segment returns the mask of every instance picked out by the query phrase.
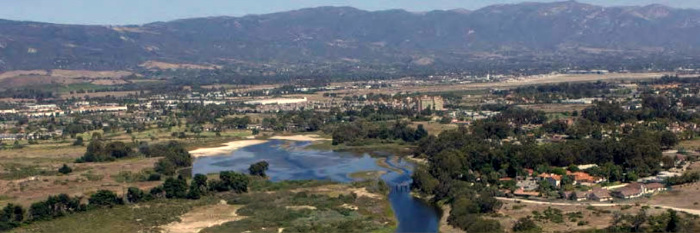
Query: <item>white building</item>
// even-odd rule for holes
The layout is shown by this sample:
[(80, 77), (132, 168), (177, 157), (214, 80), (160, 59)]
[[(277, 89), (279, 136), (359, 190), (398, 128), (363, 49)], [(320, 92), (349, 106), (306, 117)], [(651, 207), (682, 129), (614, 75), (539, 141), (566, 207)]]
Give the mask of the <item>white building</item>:
[(244, 102), (245, 104), (254, 105), (282, 105), (289, 104), (304, 103), (308, 101), (306, 97), (300, 99), (299, 98), (293, 99), (283, 98), (271, 99), (253, 100)]

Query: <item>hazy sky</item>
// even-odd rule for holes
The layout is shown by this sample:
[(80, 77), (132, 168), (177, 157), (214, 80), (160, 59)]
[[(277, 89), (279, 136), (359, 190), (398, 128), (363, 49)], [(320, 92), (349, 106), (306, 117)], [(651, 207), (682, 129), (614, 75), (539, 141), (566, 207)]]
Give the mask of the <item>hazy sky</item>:
[[(411, 11), (425, 11), (439, 9), (453, 9), (457, 8), (476, 9), (493, 4), (521, 2), (525, 0), (0, 0), (0, 19), (25, 20), (58, 23), (87, 24), (140, 24), (158, 21), (165, 21), (184, 18), (227, 15), (232, 16), (240, 16), (248, 14), (259, 14), (290, 10), (309, 7), (324, 6), (351, 6), (366, 10), (405, 9)], [(642, 5), (658, 3), (681, 8), (700, 8), (700, 0), (578, 0), (582, 2), (603, 5)], [(528, 0), (532, 1), (552, 1), (550, 0)]]

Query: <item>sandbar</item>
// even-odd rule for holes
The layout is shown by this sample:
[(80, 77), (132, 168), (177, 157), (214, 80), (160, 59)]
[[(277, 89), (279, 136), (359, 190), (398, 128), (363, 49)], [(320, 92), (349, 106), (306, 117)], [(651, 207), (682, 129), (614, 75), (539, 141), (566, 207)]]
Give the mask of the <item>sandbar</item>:
[(191, 156), (196, 158), (199, 157), (214, 156), (219, 155), (226, 154), (244, 147), (256, 145), (261, 144), (267, 142), (267, 140), (240, 140), (224, 143), (221, 147), (205, 148), (201, 148), (190, 151)]
[(281, 136), (274, 136), (269, 139), (280, 140), (299, 141), (323, 141), (330, 140), (332, 139), (323, 138), (318, 135), (310, 134), (306, 134), (308, 135), (301, 135)]

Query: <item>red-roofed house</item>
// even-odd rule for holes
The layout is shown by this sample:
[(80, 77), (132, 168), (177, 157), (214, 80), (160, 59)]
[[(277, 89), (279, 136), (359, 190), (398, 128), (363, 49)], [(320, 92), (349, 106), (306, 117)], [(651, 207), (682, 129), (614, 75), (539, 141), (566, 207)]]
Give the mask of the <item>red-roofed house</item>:
[(573, 176), (574, 180), (574, 184), (595, 184), (600, 183), (605, 181), (605, 179), (600, 177), (595, 177), (585, 172), (577, 171), (579, 172), (573, 172), (567, 171), (567, 175), (572, 176)]
[(544, 180), (548, 182), (553, 186), (555, 187), (559, 187), (560, 185), (562, 176), (560, 175), (549, 173), (544, 173), (537, 176), (541, 179), (539, 180)]

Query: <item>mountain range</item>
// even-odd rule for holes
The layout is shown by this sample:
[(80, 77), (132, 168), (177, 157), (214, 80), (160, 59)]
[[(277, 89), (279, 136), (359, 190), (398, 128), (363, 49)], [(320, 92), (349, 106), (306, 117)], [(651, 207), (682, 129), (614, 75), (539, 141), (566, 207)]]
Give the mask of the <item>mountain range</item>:
[(323, 7), (261, 15), (197, 18), (137, 25), (111, 26), (79, 25), (65, 25), (35, 22), (0, 20), (0, 71), (38, 69), (76, 69), (95, 70), (140, 69), (148, 61), (181, 64), (215, 65), (225, 67), (266, 67), (309, 68), (345, 66), (430, 67), (510, 66), (514, 64), (531, 65), (586, 65), (590, 67), (640, 62), (646, 64), (675, 60), (692, 64), (700, 54), (700, 10), (671, 8), (661, 5), (626, 7), (603, 7), (570, 1), (550, 3), (530, 3), (495, 5), (472, 11), (466, 10), (433, 11), (419, 13), (400, 10), (366, 11), (348, 7)]

